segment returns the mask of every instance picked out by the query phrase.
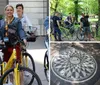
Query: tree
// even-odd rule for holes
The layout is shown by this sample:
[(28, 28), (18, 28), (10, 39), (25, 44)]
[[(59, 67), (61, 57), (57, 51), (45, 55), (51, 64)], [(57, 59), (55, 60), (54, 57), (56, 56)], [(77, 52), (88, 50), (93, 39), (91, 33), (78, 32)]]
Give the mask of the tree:
[(56, 12), (59, 4), (60, 0), (51, 0), (50, 4), (52, 6), (50, 7), (52, 11), (53, 9), (53, 12)]
[[(53, 13), (56, 11), (60, 12), (61, 13), (66, 16), (70, 13), (74, 14), (76, 18), (76, 21), (78, 21), (78, 15), (80, 15), (82, 13), (88, 13), (89, 15), (94, 14), (94, 15), (99, 14), (99, 22), (100, 20), (100, 0), (51, 0), (50, 3), (50, 12)], [(98, 10), (99, 7), (99, 12)]]
[(98, 0), (98, 16), (99, 18), (98, 17), (99, 24), (100, 26), (100, 0)]

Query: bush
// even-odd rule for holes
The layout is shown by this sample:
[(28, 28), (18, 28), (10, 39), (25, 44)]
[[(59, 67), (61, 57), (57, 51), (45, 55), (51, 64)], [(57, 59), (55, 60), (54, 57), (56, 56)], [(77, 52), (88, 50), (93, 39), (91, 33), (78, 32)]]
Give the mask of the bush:
[(3, 19), (3, 15), (0, 15), (0, 20)]

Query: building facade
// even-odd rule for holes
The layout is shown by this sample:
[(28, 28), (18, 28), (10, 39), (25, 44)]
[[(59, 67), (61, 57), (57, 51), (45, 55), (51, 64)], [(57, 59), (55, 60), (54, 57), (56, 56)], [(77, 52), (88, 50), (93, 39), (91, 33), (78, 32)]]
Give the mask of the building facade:
[(7, 4), (11, 4), (15, 9), (16, 5), (16, 4), (21, 3), (24, 5), (24, 11), (25, 13), (28, 17), (32, 23), (33, 27), (37, 27), (38, 29), (37, 28), (37, 33), (35, 34), (40, 35), (45, 35), (46, 34), (45, 31), (43, 24), (45, 18), (49, 13), (49, 0), (0, 0), (0, 14), (2, 15), (4, 12), (4, 8), (6, 5)]

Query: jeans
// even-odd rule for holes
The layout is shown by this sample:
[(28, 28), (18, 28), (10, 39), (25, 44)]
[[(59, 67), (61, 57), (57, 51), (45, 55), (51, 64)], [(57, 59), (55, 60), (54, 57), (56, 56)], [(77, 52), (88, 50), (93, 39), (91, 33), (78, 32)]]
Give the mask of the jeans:
[[(58, 27), (54, 27), (54, 34), (55, 40), (59, 40), (60, 42), (61, 40), (61, 32), (59, 28)], [(58, 39), (57, 39), (57, 35), (58, 35)]]

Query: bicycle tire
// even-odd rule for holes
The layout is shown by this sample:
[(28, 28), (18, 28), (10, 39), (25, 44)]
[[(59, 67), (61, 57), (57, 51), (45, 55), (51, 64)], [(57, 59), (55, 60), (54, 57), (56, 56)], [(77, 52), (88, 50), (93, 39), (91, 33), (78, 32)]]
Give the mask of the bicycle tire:
[[(32, 77), (32, 79), (29, 84), (26, 85), (32, 85), (34, 78), (35, 78), (38, 84), (38, 85), (42, 85), (41, 81), (37, 74), (33, 71), (30, 69), (26, 67), (19, 66), (19, 70), (22, 71), (26, 71), (30, 73), (31, 73)], [(4, 76), (3, 74), (0, 81), (0, 85), (3, 85), (3, 81), (7, 76), (8, 75), (15, 70), (13, 69), (15, 68), (12, 68), (10, 69), (4, 73)]]
[(49, 67), (49, 61), (47, 53), (47, 50), (44, 57), (44, 71), (46, 78), (47, 81), (49, 81), (48, 75)]
[(72, 37), (69, 38), (70, 41), (74, 41), (77, 40), (77, 31), (75, 29), (74, 31), (71, 35), (71, 33), (68, 34)]
[(77, 33), (77, 38), (81, 41), (85, 40), (84, 39), (84, 35), (82, 31), (81, 33), (79, 28), (78, 30)]
[(35, 64), (34, 60), (30, 54), (26, 52), (24, 53), (22, 53), (22, 57), (28, 56), (29, 57), (31, 61), (30, 61), (32, 64), (32, 69), (35, 73)]

